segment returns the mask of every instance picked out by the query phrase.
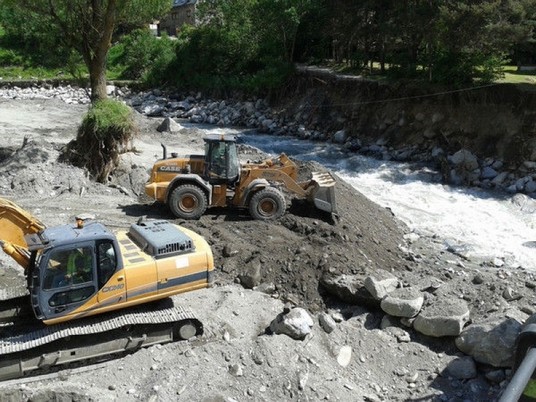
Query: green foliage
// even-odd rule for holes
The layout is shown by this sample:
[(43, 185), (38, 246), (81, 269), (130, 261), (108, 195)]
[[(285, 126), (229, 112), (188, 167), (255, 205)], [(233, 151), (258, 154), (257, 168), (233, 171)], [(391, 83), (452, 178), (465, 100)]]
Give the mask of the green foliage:
[(23, 64), (25, 59), (22, 55), (11, 49), (4, 49), (0, 48), (0, 66), (6, 67), (10, 66), (21, 65)]
[(0, 46), (5, 53), (0, 56), (0, 65), (7, 66), (43, 67), (48, 68), (63, 67), (69, 51), (66, 47), (62, 46), (61, 35), (59, 31), (53, 26), (43, 26), (42, 20), (37, 14), (30, 11), (10, 6), (0, 1), (0, 21), (2, 21), (2, 33), (0, 36)]
[(133, 122), (131, 109), (123, 103), (118, 101), (108, 99), (98, 101), (94, 103), (88, 112), (84, 117), (81, 127), (81, 131), (85, 135), (94, 136), (100, 140), (104, 140), (111, 138), (117, 141), (122, 141), (130, 136), (133, 126)]
[(162, 16), (171, 8), (170, 0), (124, 0), (120, 1), (104, 0), (95, 1), (89, 0), (2, 0), (2, 9), (14, 10), (19, 15), (27, 14), (37, 18), (31, 28), (40, 33), (56, 32), (60, 34), (54, 38), (65, 45), (69, 51), (74, 50), (78, 52), (86, 65), (89, 75), (91, 94), (91, 100), (95, 101), (106, 98), (106, 63), (113, 36), (117, 33), (119, 28), (125, 30), (149, 23), (154, 19)]
[(300, 26), (306, 15), (316, 2), (309, 0), (224, 0), (202, 2), (199, 6), (200, 10), (199, 19), (204, 22), (195, 28), (183, 28), (178, 41), (176, 60), (172, 67), (168, 70), (176, 85), (184, 87), (197, 87), (203, 89), (241, 89), (247, 91), (266, 91), (284, 83), (291, 70)]
[(403, 2), (394, 0), (330, 0), (329, 21), (320, 28), (326, 36), (333, 37), (332, 57), (339, 63), (371, 65), (377, 62), (384, 68), (388, 67), (387, 75), (397, 78), (425, 78), (433, 81), (458, 85), (495, 80), (501, 76), (500, 65), (503, 61), (503, 55), (510, 53), (516, 43), (524, 44), (516, 47), (525, 57), (527, 53), (521, 51), (535, 39), (536, 17), (536, 2), (529, 0), (512, 0), (500, 1), (492, 0), (452, 1), (448, 0)]
[(118, 78), (135, 80), (140, 79), (146, 81), (150, 80), (156, 82), (162, 78), (168, 64), (174, 59), (175, 53), (175, 42), (165, 35), (160, 38), (155, 37), (148, 29), (138, 29), (128, 34), (123, 36), (117, 44), (113, 46), (110, 52), (108, 61), (109, 67), (116, 68), (120, 71)]
[(69, 143), (64, 152), (62, 158), (71, 162), (75, 165), (87, 169), (98, 182), (106, 182), (109, 176), (119, 163), (119, 155), (127, 150), (127, 148), (136, 132), (132, 111), (129, 107), (118, 101), (106, 99), (95, 102), (85, 116), (79, 129), (76, 140)]
[[(128, 33), (117, 37), (108, 57), (108, 66), (118, 78), (141, 80), (152, 86), (171, 84), (184, 88), (261, 91), (269, 90), (284, 82), (294, 62), (312, 62), (337, 65), (358, 74), (373, 74), (379, 71), (382, 77), (419, 79), (459, 86), (495, 80), (501, 77), (501, 67), (507, 53), (512, 61), (536, 63), (536, 3), (532, 0), (416, 1), (378, 0), (208, 0), (198, 3), (198, 25), (182, 27), (178, 40), (154, 38), (146, 29), (138, 29), (128, 34), (133, 28), (142, 26), (151, 18), (163, 15), (172, 4), (169, 0), (127, 0), (116, 3), (117, 33)], [(0, 17), (4, 24), (5, 35), (0, 37), (0, 65), (45, 63), (65, 65), (65, 60), (69, 60), (68, 70), (81, 78), (86, 72), (78, 67), (83, 59), (89, 73), (107, 64), (102, 57), (109, 45), (87, 34), (86, 28), (102, 33), (105, 27), (100, 20), (91, 20), (87, 0), (0, 0)], [(79, 51), (82, 59), (75, 60), (68, 48), (56, 45), (63, 41)], [(95, 2), (97, 8), (108, 4), (108, 0)], [(55, 16), (45, 12), (54, 6)], [(99, 75), (94, 73), (89, 75), (94, 79)]]

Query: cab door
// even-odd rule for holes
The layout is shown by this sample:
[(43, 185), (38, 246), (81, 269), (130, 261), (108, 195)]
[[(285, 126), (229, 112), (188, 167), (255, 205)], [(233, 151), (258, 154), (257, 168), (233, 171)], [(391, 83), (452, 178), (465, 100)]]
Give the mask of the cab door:
[(124, 302), (126, 299), (126, 277), (123, 269), (121, 269), (118, 257), (118, 253), (112, 241), (106, 240), (97, 242), (96, 248), (97, 272), (98, 284), (99, 290), (97, 299), (99, 307), (104, 307)]
[(88, 303), (97, 292), (98, 288), (94, 247), (94, 242), (86, 242), (71, 246), (66, 246), (53, 249), (42, 256), (39, 269), (40, 286), (36, 288), (38, 294), (32, 297), (38, 297), (39, 311), (45, 319), (49, 319), (67, 316), (74, 312), (85, 311), (94, 303)]

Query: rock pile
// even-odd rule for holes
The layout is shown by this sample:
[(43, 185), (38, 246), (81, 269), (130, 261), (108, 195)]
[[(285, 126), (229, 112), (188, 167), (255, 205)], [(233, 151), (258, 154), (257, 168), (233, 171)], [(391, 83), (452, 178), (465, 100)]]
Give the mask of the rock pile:
[(307, 140), (320, 141), (327, 141), (339, 144), (350, 153), (357, 152), (385, 160), (389, 160), (432, 163), (440, 169), (445, 183), (456, 185), (467, 185), (513, 193), (525, 193), (532, 197), (536, 197), (536, 162), (526, 160), (517, 169), (507, 168), (502, 160), (491, 158), (479, 159), (477, 155), (463, 148), (452, 154), (447, 154), (441, 146), (435, 146), (431, 150), (421, 149), (414, 145), (395, 148), (388, 146), (385, 139), (380, 138), (371, 143), (365, 144), (363, 140), (348, 135), (345, 130), (330, 132), (307, 128), (304, 116), (298, 109), (290, 119), (285, 117), (269, 107), (265, 100), (259, 99), (247, 101), (229, 100), (221, 101), (202, 98), (201, 94), (193, 95), (167, 95), (157, 89), (150, 92), (126, 95), (126, 100), (133, 108), (148, 116), (161, 116), (180, 119), (187, 119), (192, 122), (226, 126), (237, 126), (253, 128), (263, 133), (278, 135), (292, 136)]
[[(278, 135), (292, 136), (307, 140), (331, 142), (338, 144), (350, 153), (355, 152), (385, 160), (416, 162), (425, 162), (434, 165), (440, 170), (444, 182), (448, 184), (480, 187), (511, 193), (523, 193), (536, 199), (536, 162), (528, 160), (522, 161), (517, 168), (506, 167), (503, 160), (492, 158), (480, 158), (468, 149), (462, 148), (450, 155), (439, 144), (431, 149), (422, 149), (414, 145), (395, 147), (389, 146), (383, 137), (366, 144), (364, 140), (349, 135), (344, 129), (333, 132), (308, 128), (306, 122), (309, 115), (304, 113), (298, 108), (289, 119), (270, 107), (264, 99), (240, 100), (214, 100), (203, 97), (201, 93), (193, 94), (166, 93), (157, 89), (145, 92), (134, 93), (128, 87), (107, 86), (108, 94), (122, 99), (140, 113), (150, 117), (165, 117), (168, 121), (163, 123), (161, 130), (178, 130), (173, 119), (186, 119), (193, 123), (253, 128), (263, 133)], [(58, 98), (70, 104), (88, 104), (89, 100), (86, 90), (69, 86), (55, 87), (49, 85), (28, 87), (24, 88), (6, 85), (0, 88), (0, 99), (39, 99)]]

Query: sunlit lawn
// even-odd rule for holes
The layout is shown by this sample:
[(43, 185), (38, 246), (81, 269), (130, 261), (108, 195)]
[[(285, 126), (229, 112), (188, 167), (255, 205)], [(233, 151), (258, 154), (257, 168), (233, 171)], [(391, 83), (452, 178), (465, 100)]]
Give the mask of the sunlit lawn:
[(496, 81), (503, 83), (531, 84), (536, 84), (536, 70), (530, 71), (518, 71), (517, 66), (504, 66), (504, 73), (505, 71), (504, 77)]

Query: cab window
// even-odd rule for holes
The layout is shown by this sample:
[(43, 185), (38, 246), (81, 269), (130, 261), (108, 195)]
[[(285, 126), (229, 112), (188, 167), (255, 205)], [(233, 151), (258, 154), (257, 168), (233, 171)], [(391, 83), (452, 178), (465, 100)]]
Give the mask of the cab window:
[(93, 280), (93, 259), (91, 247), (83, 247), (79, 248), (66, 250), (56, 250), (52, 252), (49, 258), (44, 276), (43, 285), (44, 290), (67, 287), (72, 285), (90, 282)]
[(112, 242), (107, 241), (99, 243), (97, 249), (98, 265), (97, 270), (98, 268), (99, 288), (105, 285), (115, 272), (117, 267), (117, 260), (115, 250)]

